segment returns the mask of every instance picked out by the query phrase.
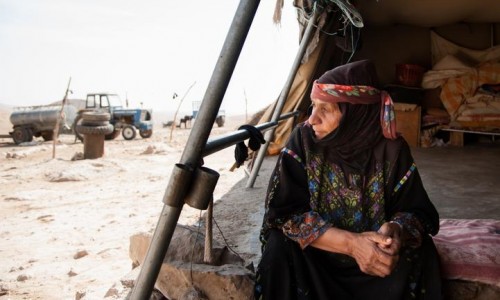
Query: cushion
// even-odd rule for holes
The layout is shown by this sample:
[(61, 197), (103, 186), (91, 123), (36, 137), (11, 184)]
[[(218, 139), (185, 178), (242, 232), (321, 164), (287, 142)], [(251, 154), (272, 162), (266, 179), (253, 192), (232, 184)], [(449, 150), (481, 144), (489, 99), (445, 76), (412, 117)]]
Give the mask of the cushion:
[(475, 219), (471, 220), (463, 219), (442, 219), (440, 222), (440, 232), (433, 238), (439, 254), (442, 266), (442, 276), (446, 279), (459, 279), (469, 281), (475, 281), (495, 285), (500, 287), (500, 221), (489, 219)]

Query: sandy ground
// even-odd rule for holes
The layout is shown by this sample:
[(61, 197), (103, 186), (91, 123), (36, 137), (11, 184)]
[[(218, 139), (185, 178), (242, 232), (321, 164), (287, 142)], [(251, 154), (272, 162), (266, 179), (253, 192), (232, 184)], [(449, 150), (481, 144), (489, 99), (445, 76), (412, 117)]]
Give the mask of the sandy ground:
[[(170, 138), (170, 128), (163, 128), (159, 121), (152, 138), (126, 141), (121, 137), (105, 143), (105, 157), (93, 160), (72, 160), (76, 153), (83, 152), (83, 143), (75, 143), (73, 136), (63, 135), (55, 148), (56, 158), (52, 160), (53, 144), (36, 137), (35, 142), (25, 146), (16, 146), (11, 139), (0, 139), (0, 299), (75, 299), (77, 293), (85, 293), (85, 299), (102, 299), (112, 284), (131, 271), (131, 261), (128, 255), (129, 237), (136, 232), (153, 232), (163, 206), (162, 199), (167, 186), (173, 165), (179, 161), (190, 130), (182, 128), (174, 130), (172, 142)], [(267, 178), (259, 176), (254, 189), (245, 189), (247, 176), (243, 167), (230, 172), (234, 159), (234, 145), (220, 152), (204, 158), (205, 166), (220, 172), (220, 177), (214, 195), (215, 202), (214, 217), (229, 245), (248, 261), (256, 262), (258, 250), (257, 232), (262, 216), (263, 202)], [(224, 128), (213, 127), (211, 137), (235, 130), (244, 121), (242, 117), (229, 117)], [(201, 212), (185, 205), (179, 220), (180, 224), (196, 224)], [(0, 134), (5, 134), (12, 129), (8, 119), (9, 111), (0, 107)], [(261, 170), (267, 174), (274, 163), (272, 158), (266, 158)], [(216, 240), (222, 237), (215, 228)]]

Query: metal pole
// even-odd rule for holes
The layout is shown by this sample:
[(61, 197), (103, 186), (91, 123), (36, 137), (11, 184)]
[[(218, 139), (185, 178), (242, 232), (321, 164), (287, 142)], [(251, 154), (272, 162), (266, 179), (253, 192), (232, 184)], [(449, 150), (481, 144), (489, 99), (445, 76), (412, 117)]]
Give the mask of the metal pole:
[[(309, 19), (308, 25), (301, 41), (299, 49), (284, 87), (281, 92), (272, 116), (271, 122), (275, 122), (280, 115), (291, 88), (302, 59), (305, 53), (310, 40), (313, 35), (316, 20), (319, 14), (319, 10), (315, 4), (312, 16)], [(263, 147), (260, 148), (258, 153), (247, 183), (246, 188), (251, 188), (253, 187), (257, 176), (270, 143), (273, 137), (276, 128), (274, 128), (266, 132), (264, 137), (266, 141)]]
[[(247, 139), (251, 137), (249, 132), (243, 129), (224, 135), (218, 136), (212, 139), (208, 140), (202, 154), (203, 157), (210, 155)], [(279, 122), (265, 122), (254, 127), (262, 132), (264, 132), (278, 126)], [(284, 120), (291, 117), (298, 116), (299, 112), (295, 111), (280, 116), (279, 121)]]
[[(181, 163), (194, 168), (200, 166), (201, 156), (225, 93), (247, 35), (260, 2), (255, 0), (242, 0), (239, 4), (208, 86), (198, 115), (181, 158)], [(183, 199), (178, 207), (164, 206), (139, 275), (131, 295), (130, 300), (140, 300), (149, 299), (172, 237), (184, 203)], [(177, 190), (183, 190), (185, 182), (176, 181), (171, 187), (174, 191), (166, 191), (165, 195), (175, 195)], [(171, 203), (167, 198), (164, 203)]]

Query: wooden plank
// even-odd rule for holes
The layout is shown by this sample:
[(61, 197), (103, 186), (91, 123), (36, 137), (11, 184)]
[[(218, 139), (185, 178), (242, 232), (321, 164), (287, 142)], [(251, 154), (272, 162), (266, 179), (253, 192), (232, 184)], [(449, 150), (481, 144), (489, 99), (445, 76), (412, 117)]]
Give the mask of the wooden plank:
[(496, 136), (500, 136), (500, 132), (499, 128), (471, 128), (465, 127), (467, 128), (447, 127), (443, 127), (439, 130), (450, 132), (450, 145), (454, 146), (463, 147), (464, 145), (464, 137), (465, 133), (469, 134), (490, 135), (494, 141)]
[(500, 131), (484, 130), (476, 129), (458, 128), (454, 128), (444, 127), (439, 130), (454, 132), (471, 133), (476, 134), (489, 135), (500, 136)]
[(450, 131), (450, 141), (449, 141), (451, 146), (463, 147), (464, 145), (464, 132), (456, 131)]

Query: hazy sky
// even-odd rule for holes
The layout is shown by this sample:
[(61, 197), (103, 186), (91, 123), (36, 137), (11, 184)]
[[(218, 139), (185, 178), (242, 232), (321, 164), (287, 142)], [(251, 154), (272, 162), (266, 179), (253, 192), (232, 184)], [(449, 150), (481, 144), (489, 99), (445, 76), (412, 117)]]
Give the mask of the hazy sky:
[[(0, 103), (15, 106), (46, 104), (63, 98), (70, 77), (72, 94), (70, 98), (84, 99), (88, 92), (109, 92), (118, 93), (124, 101), (127, 95), (132, 107), (140, 104), (157, 110), (175, 110), (190, 86), (196, 83), (183, 102), (182, 111), (190, 112), (192, 101), (202, 100), (239, 1), (235, 0), (193, 0), (189, 1), (159, 0), (0, 0)], [(248, 112), (254, 112), (264, 107), (277, 97), (285, 82), (298, 48), (298, 26), (291, 1), (286, 1), (281, 28), (272, 22), (275, 0), (262, 0), (222, 105), (228, 114), (245, 114), (245, 92), (248, 100)], [(171, 99), (174, 92), (180, 96), (175, 100)]]

